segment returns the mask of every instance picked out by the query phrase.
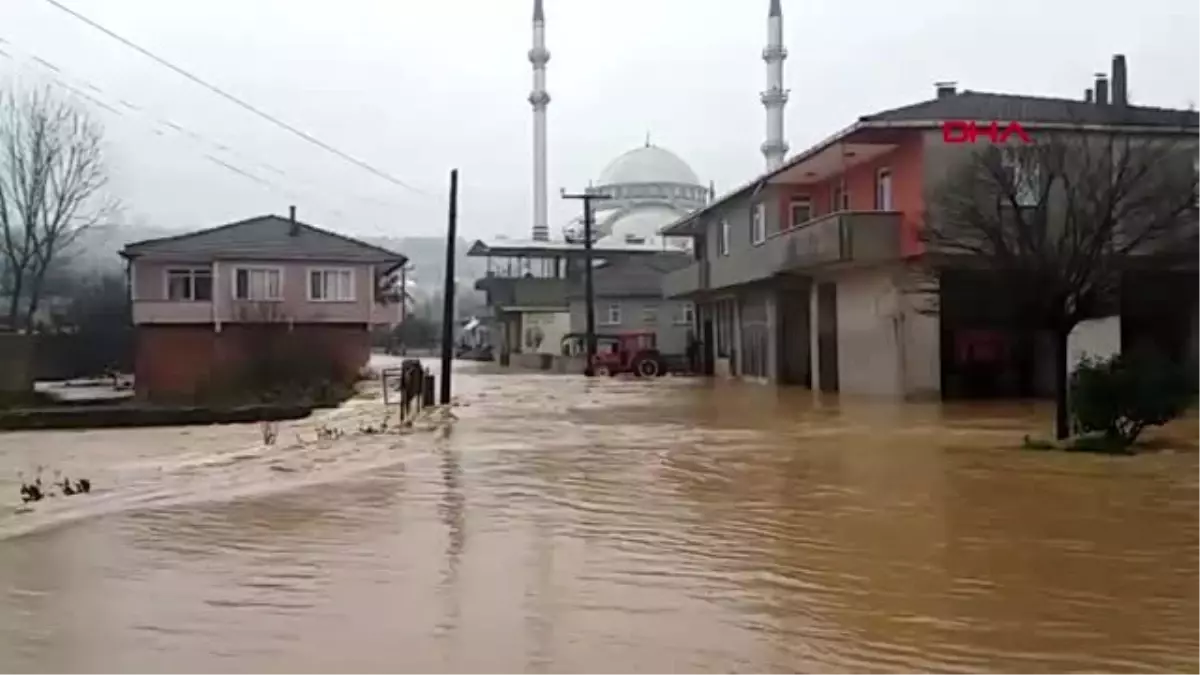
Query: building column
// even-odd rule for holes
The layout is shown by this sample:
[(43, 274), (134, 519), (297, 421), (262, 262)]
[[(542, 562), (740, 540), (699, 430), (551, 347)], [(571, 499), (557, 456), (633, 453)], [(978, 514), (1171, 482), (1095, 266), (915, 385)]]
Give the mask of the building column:
[(900, 329), (898, 333), (900, 354), (901, 380), (900, 384), (903, 396), (910, 399), (941, 399), (941, 323), (936, 300), (939, 282), (931, 281), (919, 272), (906, 269), (906, 275), (900, 280), (899, 307)]
[(820, 357), (818, 345), (820, 318), (818, 299), (818, 281), (814, 278), (810, 285), (809, 298), (809, 361), (811, 388), (813, 392), (820, 391)]
[(776, 384), (779, 380), (781, 359), (780, 352), (781, 347), (779, 338), (780, 322), (779, 312), (780, 306), (778, 293), (775, 289), (765, 291), (766, 321), (767, 341), (765, 359), (766, 377), (769, 382)]

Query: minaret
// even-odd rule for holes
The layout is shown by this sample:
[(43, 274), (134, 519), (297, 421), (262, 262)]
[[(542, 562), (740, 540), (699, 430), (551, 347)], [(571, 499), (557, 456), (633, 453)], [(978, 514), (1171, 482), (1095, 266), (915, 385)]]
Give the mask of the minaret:
[(533, 45), (528, 54), (528, 58), (533, 66), (533, 89), (528, 99), (533, 109), (533, 222), (532, 233), (534, 241), (549, 241), (547, 190), (547, 143), (546, 110), (550, 97), (546, 89), (545, 67), (551, 56), (545, 45), (543, 0), (534, 0), (533, 21)]
[(783, 65), (788, 53), (783, 44), (782, 14), (779, 0), (770, 0), (768, 23), (768, 44), (762, 54), (767, 66), (767, 85), (760, 97), (766, 111), (766, 139), (760, 148), (766, 160), (766, 170), (771, 171), (782, 165), (789, 148), (784, 136), (784, 107), (788, 99), (788, 90), (783, 88)]

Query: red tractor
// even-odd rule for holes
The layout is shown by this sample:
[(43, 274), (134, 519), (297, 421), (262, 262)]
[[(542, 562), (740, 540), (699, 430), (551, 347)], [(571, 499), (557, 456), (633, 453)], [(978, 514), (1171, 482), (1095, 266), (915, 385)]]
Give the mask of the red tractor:
[[(656, 346), (656, 334), (652, 331), (629, 331), (613, 334), (596, 334), (597, 352), (592, 362), (594, 375), (613, 375), (629, 373), (639, 377), (653, 377), (662, 376), (667, 373), (667, 364)], [(573, 333), (563, 337), (564, 353), (584, 353), (586, 349), (586, 338), (584, 334)]]

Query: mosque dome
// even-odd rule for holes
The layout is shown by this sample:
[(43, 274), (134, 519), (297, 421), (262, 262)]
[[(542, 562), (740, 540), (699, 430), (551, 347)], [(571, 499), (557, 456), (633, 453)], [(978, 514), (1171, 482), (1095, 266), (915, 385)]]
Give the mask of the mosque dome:
[(611, 162), (601, 173), (596, 183), (597, 187), (616, 185), (655, 183), (666, 183), (686, 185), (701, 185), (696, 173), (683, 160), (673, 153), (661, 147), (648, 144), (624, 153)]
[(652, 245), (661, 247), (681, 249), (686, 248), (687, 240), (678, 238), (663, 238), (658, 231), (681, 218), (687, 211), (664, 205), (644, 205), (617, 214), (604, 224), (604, 230), (608, 233), (599, 240), (599, 244), (615, 244)]

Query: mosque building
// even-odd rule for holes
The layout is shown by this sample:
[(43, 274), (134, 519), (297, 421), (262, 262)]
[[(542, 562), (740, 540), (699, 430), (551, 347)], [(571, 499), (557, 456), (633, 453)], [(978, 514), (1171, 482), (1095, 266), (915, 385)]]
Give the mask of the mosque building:
[[(689, 263), (692, 238), (663, 236), (659, 230), (708, 204), (714, 198), (713, 184), (706, 185), (686, 162), (670, 150), (654, 144), (647, 135), (645, 143), (614, 158), (587, 189), (608, 198), (593, 202), (592, 249), (595, 262), (597, 325), (602, 329), (654, 329), (663, 352), (681, 351), (693, 318), (689, 300), (663, 300), (658, 276)], [(516, 355), (559, 354), (561, 337), (581, 330), (585, 319), (578, 290), (584, 250), (583, 216), (573, 218), (554, 233), (548, 218), (548, 172), (547, 113), (551, 98), (547, 88), (546, 69), (552, 55), (546, 47), (546, 22), (543, 0), (534, 0), (532, 46), (527, 55), (533, 70), (533, 88), (528, 98), (533, 114), (532, 237), (526, 240), (501, 238), (475, 242), (467, 255), (488, 258), (488, 274), (475, 285), (488, 294), (495, 352), (499, 361), (536, 362)], [(761, 147), (768, 169), (780, 165), (788, 147), (783, 138), (783, 109), (788, 95), (782, 87), (782, 33), (778, 0), (770, 0), (767, 46), (764, 52), (769, 86), (760, 99), (767, 112), (767, 138)], [(630, 283), (633, 278), (645, 280), (643, 284)], [(654, 318), (659, 314), (670, 318), (665, 321)]]

